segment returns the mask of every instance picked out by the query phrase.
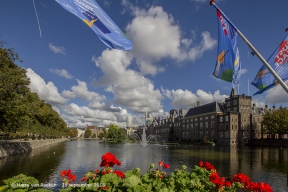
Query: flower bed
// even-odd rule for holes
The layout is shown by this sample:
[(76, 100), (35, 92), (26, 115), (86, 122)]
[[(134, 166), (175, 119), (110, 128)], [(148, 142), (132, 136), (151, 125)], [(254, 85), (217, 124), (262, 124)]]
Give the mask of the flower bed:
[[(112, 153), (108, 152), (102, 156), (102, 161), (100, 165), (104, 169), (87, 172), (81, 180), (84, 183), (78, 184), (74, 183), (76, 180), (76, 176), (70, 169), (61, 171), (60, 175), (63, 181), (62, 188), (58, 190), (63, 192), (74, 191), (96, 191), (135, 192), (148, 191), (171, 192), (180, 191), (187, 192), (191, 191), (200, 192), (212, 191), (218, 192), (227, 191), (231, 192), (242, 191), (265, 192), (269, 192), (273, 191), (269, 184), (261, 182), (258, 183), (251, 181), (249, 177), (242, 173), (234, 174), (233, 178), (231, 179), (219, 176), (217, 170), (208, 162), (200, 162), (190, 172), (186, 171), (186, 167), (184, 164), (181, 169), (175, 171), (170, 174), (166, 174), (165, 169), (169, 169), (170, 165), (161, 161), (157, 165), (151, 164), (150, 167), (144, 175), (140, 175), (140, 169), (138, 168), (124, 172), (113, 168), (116, 165), (121, 166), (121, 162)], [(0, 187), (0, 191), (16, 191), (17, 189), (23, 191), (51, 191), (40, 186), (38, 181), (34, 178), (21, 174), (10, 179), (4, 180), (5, 186)]]

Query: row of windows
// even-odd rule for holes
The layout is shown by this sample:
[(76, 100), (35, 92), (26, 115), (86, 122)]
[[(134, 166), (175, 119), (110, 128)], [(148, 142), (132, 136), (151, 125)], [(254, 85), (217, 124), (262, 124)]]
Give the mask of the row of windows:
[[(224, 117), (225, 117), (225, 122), (228, 122), (229, 120), (229, 115), (227, 115), (223, 117), (223, 116), (220, 116), (219, 121), (222, 122), (223, 122)], [(233, 116), (232, 114), (231, 119), (231, 121), (235, 121), (233, 120), (237, 121), (238, 117), (237, 119), (237, 116)]]
[[(237, 105), (238, 104), (238, 100), (236, 99), (233, 100), (233, 105)], [(227, 101), (227, 107), (229, 107), (231, 102), (232, 101)]]
[(214, 123), (212, 120), (211, 125), (212, 126), (209, 126), (209, 122), (204, 122), (206, 123), (200, 122), (199, 124), (197, 123), (196, 123), (192, 124), (194, 123), (183, 125), (183, 128), (190, 129), (198, 129), (198, 124), (200, 129), (206, 128), (206, 129), (210, 128), (214, 128), (215, 126), (214, 127)]
[[(221, 125), (220, 123), (219, 130), (229, 130), (229, 125), (227, 124), (225, 124), (225, 127), (222, 123)], [(238, 127), (239, 126), (235, 125), (232, 124), (231, 126), (231, 130), (237, 129)]]
[(183, 138), (191, 138), (200, 139), (198, 138), (203, 139), (205, 137), (206, 139), (210, 138), (214, 138), (215, 134), (214, 136), (214, 131), (211, 131), (210, 135), (208, 131), (202, 132), (204, 131), (198, 131), (200, 132), (196, 131), (198, 132), (183, 132), (182, 135)]
[[(195, 122), (193, 121), (197, 122), (198, 121), (198, 117), (194, 117), (196, 118), (187, 119), (185, 120), (184, 118), (183, 123)], [(210, 115), (212, 116), (204, 116), (205, 117), (201, 116), (199, 117), (199, 121), (202, 121), (203, 119), (208, 120), (209, 118), (210, 117), (210, 119), (214, 119), (214, 115)]]

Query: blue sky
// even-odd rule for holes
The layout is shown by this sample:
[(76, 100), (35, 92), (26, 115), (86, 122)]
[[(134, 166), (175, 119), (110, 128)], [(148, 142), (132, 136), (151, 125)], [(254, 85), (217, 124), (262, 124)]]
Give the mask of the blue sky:
[[(55, 0), (34, 0), (38, 15), (41, 32), (41, 36), (32, 0), (1, 0), (0, 15), (0, 29), (1, 39), (6, 40), (5, 47), (13, 47), (23, 61), (18, 65), (26, 69), (31, 82), (30, 87), (33, 92), (37, 92), (41, 98), (53, 106), (70, 127), (85, 127), (89, 125), (103, 126), (114, 122), (125, 128), (127, 115), (132, 115), (134, 125), (142, 125), (144, 121), (144, 114), (146, 110), (154, 116), (167, 116), (170, 109), (187, 109), (196, 105), (197, 100), (202, 104), (216, 101), (223, 101), (231, 92), (231, 83), (216, 79), (212, 75), (216, 62), (218, 31), (217, 25), (216, 10), (210, 6), (208, 0), (97, 0), (98, 3), (120, 28), (126, 33), (133, 43), (133, 51), (126, 52), (107, 48), (87, 25), (74, 15), (64, 9)], [(288, 17), (287, 11), (288, 1), (282, 0), (275, 1), (267, 0), (258, 1), (244, 0), (216, 0), (216, 3), (261, 54), (265, 59), (270, 56), (286, 35), (285, 31)], [(242, 68), (242, 73), (239, 89), (240, 94), (253, 95), (257, 90), (251, 83), (262, 64), (257, 57), (251, 55), (251, 51), (239, 36), (238, 43)], [(257, 106), (266, 105), (287, 106), (288, 95), (278, 86), (263, 94), (252, 97)]]

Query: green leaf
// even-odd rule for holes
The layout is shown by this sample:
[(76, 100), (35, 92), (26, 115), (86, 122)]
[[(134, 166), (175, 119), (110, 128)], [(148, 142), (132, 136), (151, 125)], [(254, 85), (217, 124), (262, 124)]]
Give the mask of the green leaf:
[(129, 177), (124, 179), (124, 186), (131, 187), (139, 184), (140, 182), (140, 178), (134, 175), (132, 175)]

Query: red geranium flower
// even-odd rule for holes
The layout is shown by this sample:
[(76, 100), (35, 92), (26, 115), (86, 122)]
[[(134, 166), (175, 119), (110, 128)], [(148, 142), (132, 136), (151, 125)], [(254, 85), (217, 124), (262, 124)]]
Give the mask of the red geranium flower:
[(69, 181), (74, 181), (75, 183), (76, 179), (76, 175), (74, 173), (73, 175), (71, 169), (67, 169), (69, 170), (64, 170), (60, 172), (60, 176), (65, 177), (67, 177), (67, 181), (64, 177), (63, 180), (66, 180), (68, 184), (69, 183), (71, 182)]
[(122, 171), (118, 170), (114, 170), (113, 173), (122, 178), (125, 178), (125, 175)]
[(109, 152), (108, 152), (102, 156), (102, 161), (100, 165), (100, 167), (104, 167), (102, 166), (109, 167), (113, 167), (116, 163), (119, 166), (121, 166), (121, 162), (115, 157), (115, 155)]
[(251, 179), (249, 177), (242, 173), (237, 173), (239, 174), (234, 174), (233, 179), (234, 183), (235, 182), (245, 183), (249, 181)]
[(162, 166), (163, 165), (163, 161), (161, 161), (157, 163), (159, 164), (157, 165)]
[(170, 168), (170, 166), (167, 162), (166, 164), (164, 164), (163, 168), (168, 169)]
[(199, 164), (199, 166), (204, 168), (208, 171), (215, 170), (216, 172), (216, 170), (213, 165), (208, 162), (204, 162), (200, 161)]

